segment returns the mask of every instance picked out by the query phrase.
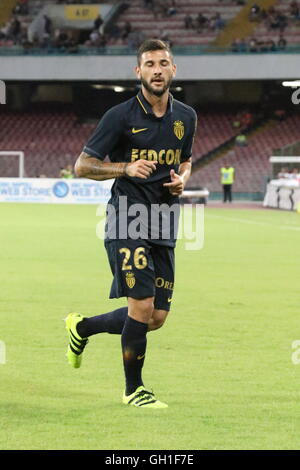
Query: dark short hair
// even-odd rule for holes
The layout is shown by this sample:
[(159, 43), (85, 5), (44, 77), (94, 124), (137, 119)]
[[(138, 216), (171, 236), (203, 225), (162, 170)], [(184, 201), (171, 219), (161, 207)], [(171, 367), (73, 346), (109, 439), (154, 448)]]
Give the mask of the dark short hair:
[(169, 44), (161, 40), (157, 39), (147, 39), (140, 45), (138, 50), (137, 53), (137, 61), (139, 65), (140, 63), (142, 54), (146, 52), (154, 51), (159, 50), (163, 50), (168, 51), (173, 60), (173, 56)]

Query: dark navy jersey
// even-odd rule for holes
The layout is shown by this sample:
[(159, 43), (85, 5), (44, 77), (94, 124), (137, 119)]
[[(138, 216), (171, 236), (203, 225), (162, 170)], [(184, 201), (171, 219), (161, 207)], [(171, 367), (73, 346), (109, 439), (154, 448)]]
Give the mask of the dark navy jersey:
[[(90, 156), (103, 160), (107, 155), (111, 162), (133, 162), (139, 159), (157, 160), (156, 170), (146, 179), (126, 176), (116, 178), (112, 188), (112, 195), (109, 202), (117, 208), (120, 196), (127, 196), (128, 207), (139, 202), (150, 208), (152, 205), (163, 204), (170, 206), (179, 202), (178, 196), (172, 196), (167, 188), (162, 185), (170, 180), (170, 170), (174, 169), (177, 174), (181, 163), (186, 161), (192, 156), (192, 147), (197, 121), (196, 113), (191, 107), (176, 100), (170, 93), (166, 114), (162, 117), (155, 116), (151, 106), (140, 91), (136, 96), (112, 108), (104, 114), (96, 129), (82, 150)], [(168, 240), (162, 240), (156, 243), (174, 246), (174, 235)]]

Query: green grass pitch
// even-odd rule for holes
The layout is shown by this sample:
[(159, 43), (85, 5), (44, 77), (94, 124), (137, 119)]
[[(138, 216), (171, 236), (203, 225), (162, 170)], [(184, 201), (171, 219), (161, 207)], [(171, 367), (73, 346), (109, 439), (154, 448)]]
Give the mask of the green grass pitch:
[(89, 315), (104, 313), (125, 304), (123, 300), (108, 300), (111, 277), (103, 242), (96, 237), (96, 206), (0, 204), (0, 235), (1, 259), (0, 282), (0, 338), (6, 345), (6, 363), (0, 365), (0, 449), (154, 449), (298, 449), (300, 429), (299, 406), (300, 365), (292, 363), (292, 342), (300, 338), (299, 303), (299, 267), (300, 215), (293, 213), (269, 210), (205, 209), (205, 242), (201, 251), (185, 251), (183, 240), (178, 243), (176, 265), (176, 286), (172, 308), (167, 324), (162, 329), (148, 334), (148, 349), (144, 371), (145, 385), (152, 387), (158, 396), (169, 404), (168, 410), (145, 410), (123, 406), (121, 402), (124, 380), (119, 336), (104, 334), (92, 337), (84, 355), (81, 369), (75, 371), (67, 364), (65, 356), (67, 341), (63, 320), (68, 312), (77, 311)]

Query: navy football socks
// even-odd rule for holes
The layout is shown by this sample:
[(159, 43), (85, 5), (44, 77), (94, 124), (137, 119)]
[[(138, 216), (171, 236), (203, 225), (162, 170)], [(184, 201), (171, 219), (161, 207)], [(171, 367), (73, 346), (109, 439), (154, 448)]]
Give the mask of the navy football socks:
[(86, 318), (77, 324), (77, 331), (81, 338), (86, 338), (95, 334), (106, 332), (112, 334), (121, 334), (128, 314), (128, 307), (123, 307), (108, 313), (92, 317)]
[(106, 332), (112, 334), (117, 334), (121, 335), (121, 339), (124, 369), (126, 380), (126, 395), (132, 394), (139, 386), (143, 385), (142, 378), (142, 370), (146, 351), (148, 324), (140, 322), (128, 316), (128, 307), (123, 307), (111, 312), (93, 317), (85, 318), (77, 324), (77, 331), (81, 338), (86, 338), (93, 335)]
[(126, 395), (132, 394), (139, 386), (143, 385), (142, 378), (142, 370), (144, 362), (146, 350), (147, 340), (146, 336), (149, 324), (140, 322), (128, 316), (125, 323), (121, 338), (123, 358), (123, 362), (126, 381)]

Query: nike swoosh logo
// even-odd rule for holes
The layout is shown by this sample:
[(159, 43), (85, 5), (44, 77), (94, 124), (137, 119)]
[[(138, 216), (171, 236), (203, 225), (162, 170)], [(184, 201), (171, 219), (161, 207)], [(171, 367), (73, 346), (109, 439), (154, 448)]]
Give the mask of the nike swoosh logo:
[(132, 129), (132, 133), (134, 134), (144, 131), (149, 129), (147, 128), (138, 129), (132, 128)]
[(139, 355), (137, 356), (137, 360), (141, 360), (142, 359), (145, 357), (145, 354), (141, 355)]
[(172, 298), (169, 298), (167, 299), (169, 303), (172, 301)]

